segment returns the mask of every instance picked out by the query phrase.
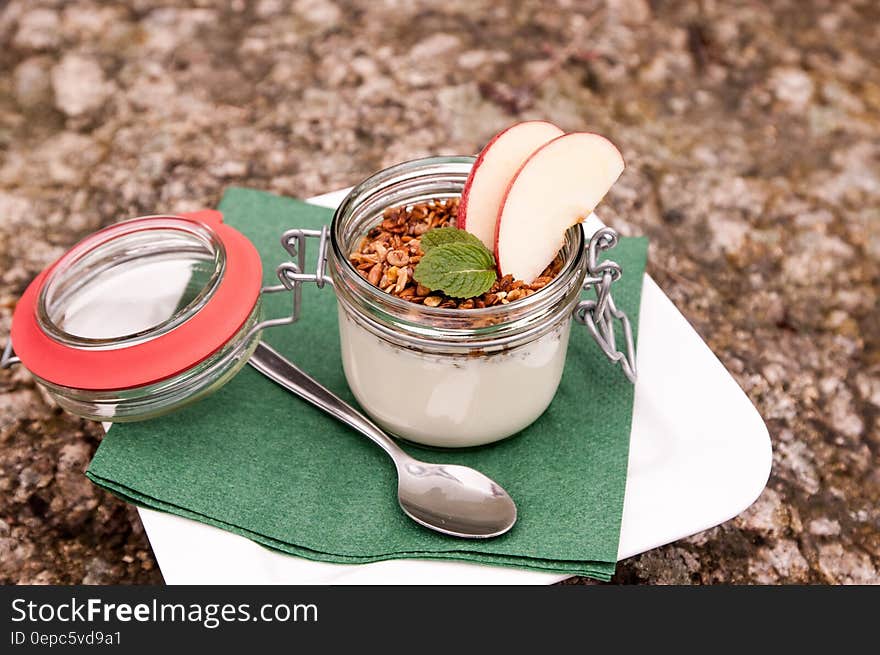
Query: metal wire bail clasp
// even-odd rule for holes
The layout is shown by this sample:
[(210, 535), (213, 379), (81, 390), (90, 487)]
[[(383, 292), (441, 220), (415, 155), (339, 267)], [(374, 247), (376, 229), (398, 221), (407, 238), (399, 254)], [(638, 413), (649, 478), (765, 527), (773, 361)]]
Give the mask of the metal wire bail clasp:
[[(289, 229), (282, 234), (281, 243), (292, 259), (279, 265), (275, 270), (281, 284), (263, 287), (261, 292), (266, 294), (287, 291), (292, 292), (292, 308), (289, 316), (261, 321), (251, 331), (257, 331), (265, 328), (294, 323), (299, 319), (301, 309), (302, 283), (312, 282), (322, 289), (326, 283), (332, 285), (331, 279), (326, 275), (327, 249), (329, 241), (329, 227), (325, 225), (320, 230), (304, 229)], [(306, 265), (307, 243), (308, 238), (319, 238), (316, 268), (314, 273), (305, 272)]]
[[(599, 262), (598, 257), (601, 252), (612, 248), (618, 243), (618, 235), (612, 228), (604, 227), (594, 233), (589, 242), (588, 249), (588, 273), (583, 286), (584, 290), (595, 290), (596, 299), (581, 300), (574, 309), (574, 317), (576, 321), (586, 326), (600, 347), (612, 362), (619, 362), (627, 378), (635, 384), (636, 378), (636, 369), (634, 341), (630, 322), (625, 313), (617, 308), (611, 293), (611, 285), (621, 277), (622, 271), (620, 265), (613, 261), (607, 260)], [(614, 326), (615, 319), (621, 323), (624, 335), (625, 352), (618, 351)]]
[(20, 359), (15, 355), (11, 338), (9, 338), (3, 350), (2, 355), (0, 355), (0, 369), (8, 368), (15, 364), (20, 363)]

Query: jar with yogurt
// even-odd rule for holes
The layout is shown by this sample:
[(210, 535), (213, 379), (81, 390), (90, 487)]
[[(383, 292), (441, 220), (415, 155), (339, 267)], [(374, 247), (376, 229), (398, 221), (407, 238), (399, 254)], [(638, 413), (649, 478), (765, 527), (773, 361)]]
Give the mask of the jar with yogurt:
[(562, 375), (573, 314), (588, 272), (588, 258), (580, 225), (568, 230), (561, 254), (562, 266), (555, 278), (538, 292), (511, 303), (467, 310), (420, 305), (389, 294), (363, 278), (349, 258), (366, 233), (382, 220), (385, 209), (459, 197), (474, 160), (470, 157), (439, 157), (406, 162), (376, 174), (351, 191), (335, 213), (330, 233), (331, 249), (328, 266), (338, 302), (340, 344), (346, 380), (359, 403), (373, 419), (392, 434), (417, 443), (437, 447), (463, 447), (487, 444), (513, 435), (535, 421), (553, 400)]

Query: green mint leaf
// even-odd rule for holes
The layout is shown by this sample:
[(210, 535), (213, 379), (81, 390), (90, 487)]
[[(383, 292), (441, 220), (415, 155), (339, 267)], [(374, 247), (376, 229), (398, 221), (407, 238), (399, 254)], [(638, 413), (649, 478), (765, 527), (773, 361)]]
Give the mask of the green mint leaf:
[(475, 244), (462, 241), (457, 241), (435, 246), (425, 253), (415, 268), (413, 275), (416, 281), (434, 291), (441, 291), (450, 297), (463, 298), (470, 298), (478, 296), (488, 291), (496, 280), (495, 259), (482, 243)]
[(445, 244), (452, 243), (468, 243), (484, 247), (481, 241), (475, 236), (465, 230), (459, 229), (455, 227), (443, 227), (430, 230), (421, 237), (421, 247), (423, 252), (426, 253), (432, 249)]

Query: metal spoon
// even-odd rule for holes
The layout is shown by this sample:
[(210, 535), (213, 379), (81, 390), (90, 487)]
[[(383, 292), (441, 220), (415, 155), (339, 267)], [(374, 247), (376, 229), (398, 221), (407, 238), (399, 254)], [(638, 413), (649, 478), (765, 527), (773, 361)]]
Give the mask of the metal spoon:
[(249, 364), (280, 385), (362, 433), (382, 448), (394, 460), (398, 474), (398, 501), (404, 512), (417, 523), (441, 533), (464, 538), (486, 538), (498, 536), (508, 531), (515, 523), (517, 514), (514, 502), (505, 490), (491, 479), (475, 470), (464, 466), (431, 464), (416, 460), (403, 451), (388, 435), (365, 416), (349, 405), (262, 341), (249, 360)]

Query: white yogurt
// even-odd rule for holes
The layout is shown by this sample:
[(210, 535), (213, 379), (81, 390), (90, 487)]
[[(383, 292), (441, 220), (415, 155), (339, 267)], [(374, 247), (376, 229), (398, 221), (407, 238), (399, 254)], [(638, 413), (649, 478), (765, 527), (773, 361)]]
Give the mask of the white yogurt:
[(563, 371), (571, 322), (565, 319), (560, 326), (535, 340), (511, 349), (480, 356), (426, 354), (392, 345), (353, 320), (341, 306), (339, 316), (341, 347), (344, 370), (350, 388), (365, 411), (387, 431), (414, 442), (437, 447), (464, 447), (485, 444), (510, 436), (529, 425), (541, 415), (553, 399)]

